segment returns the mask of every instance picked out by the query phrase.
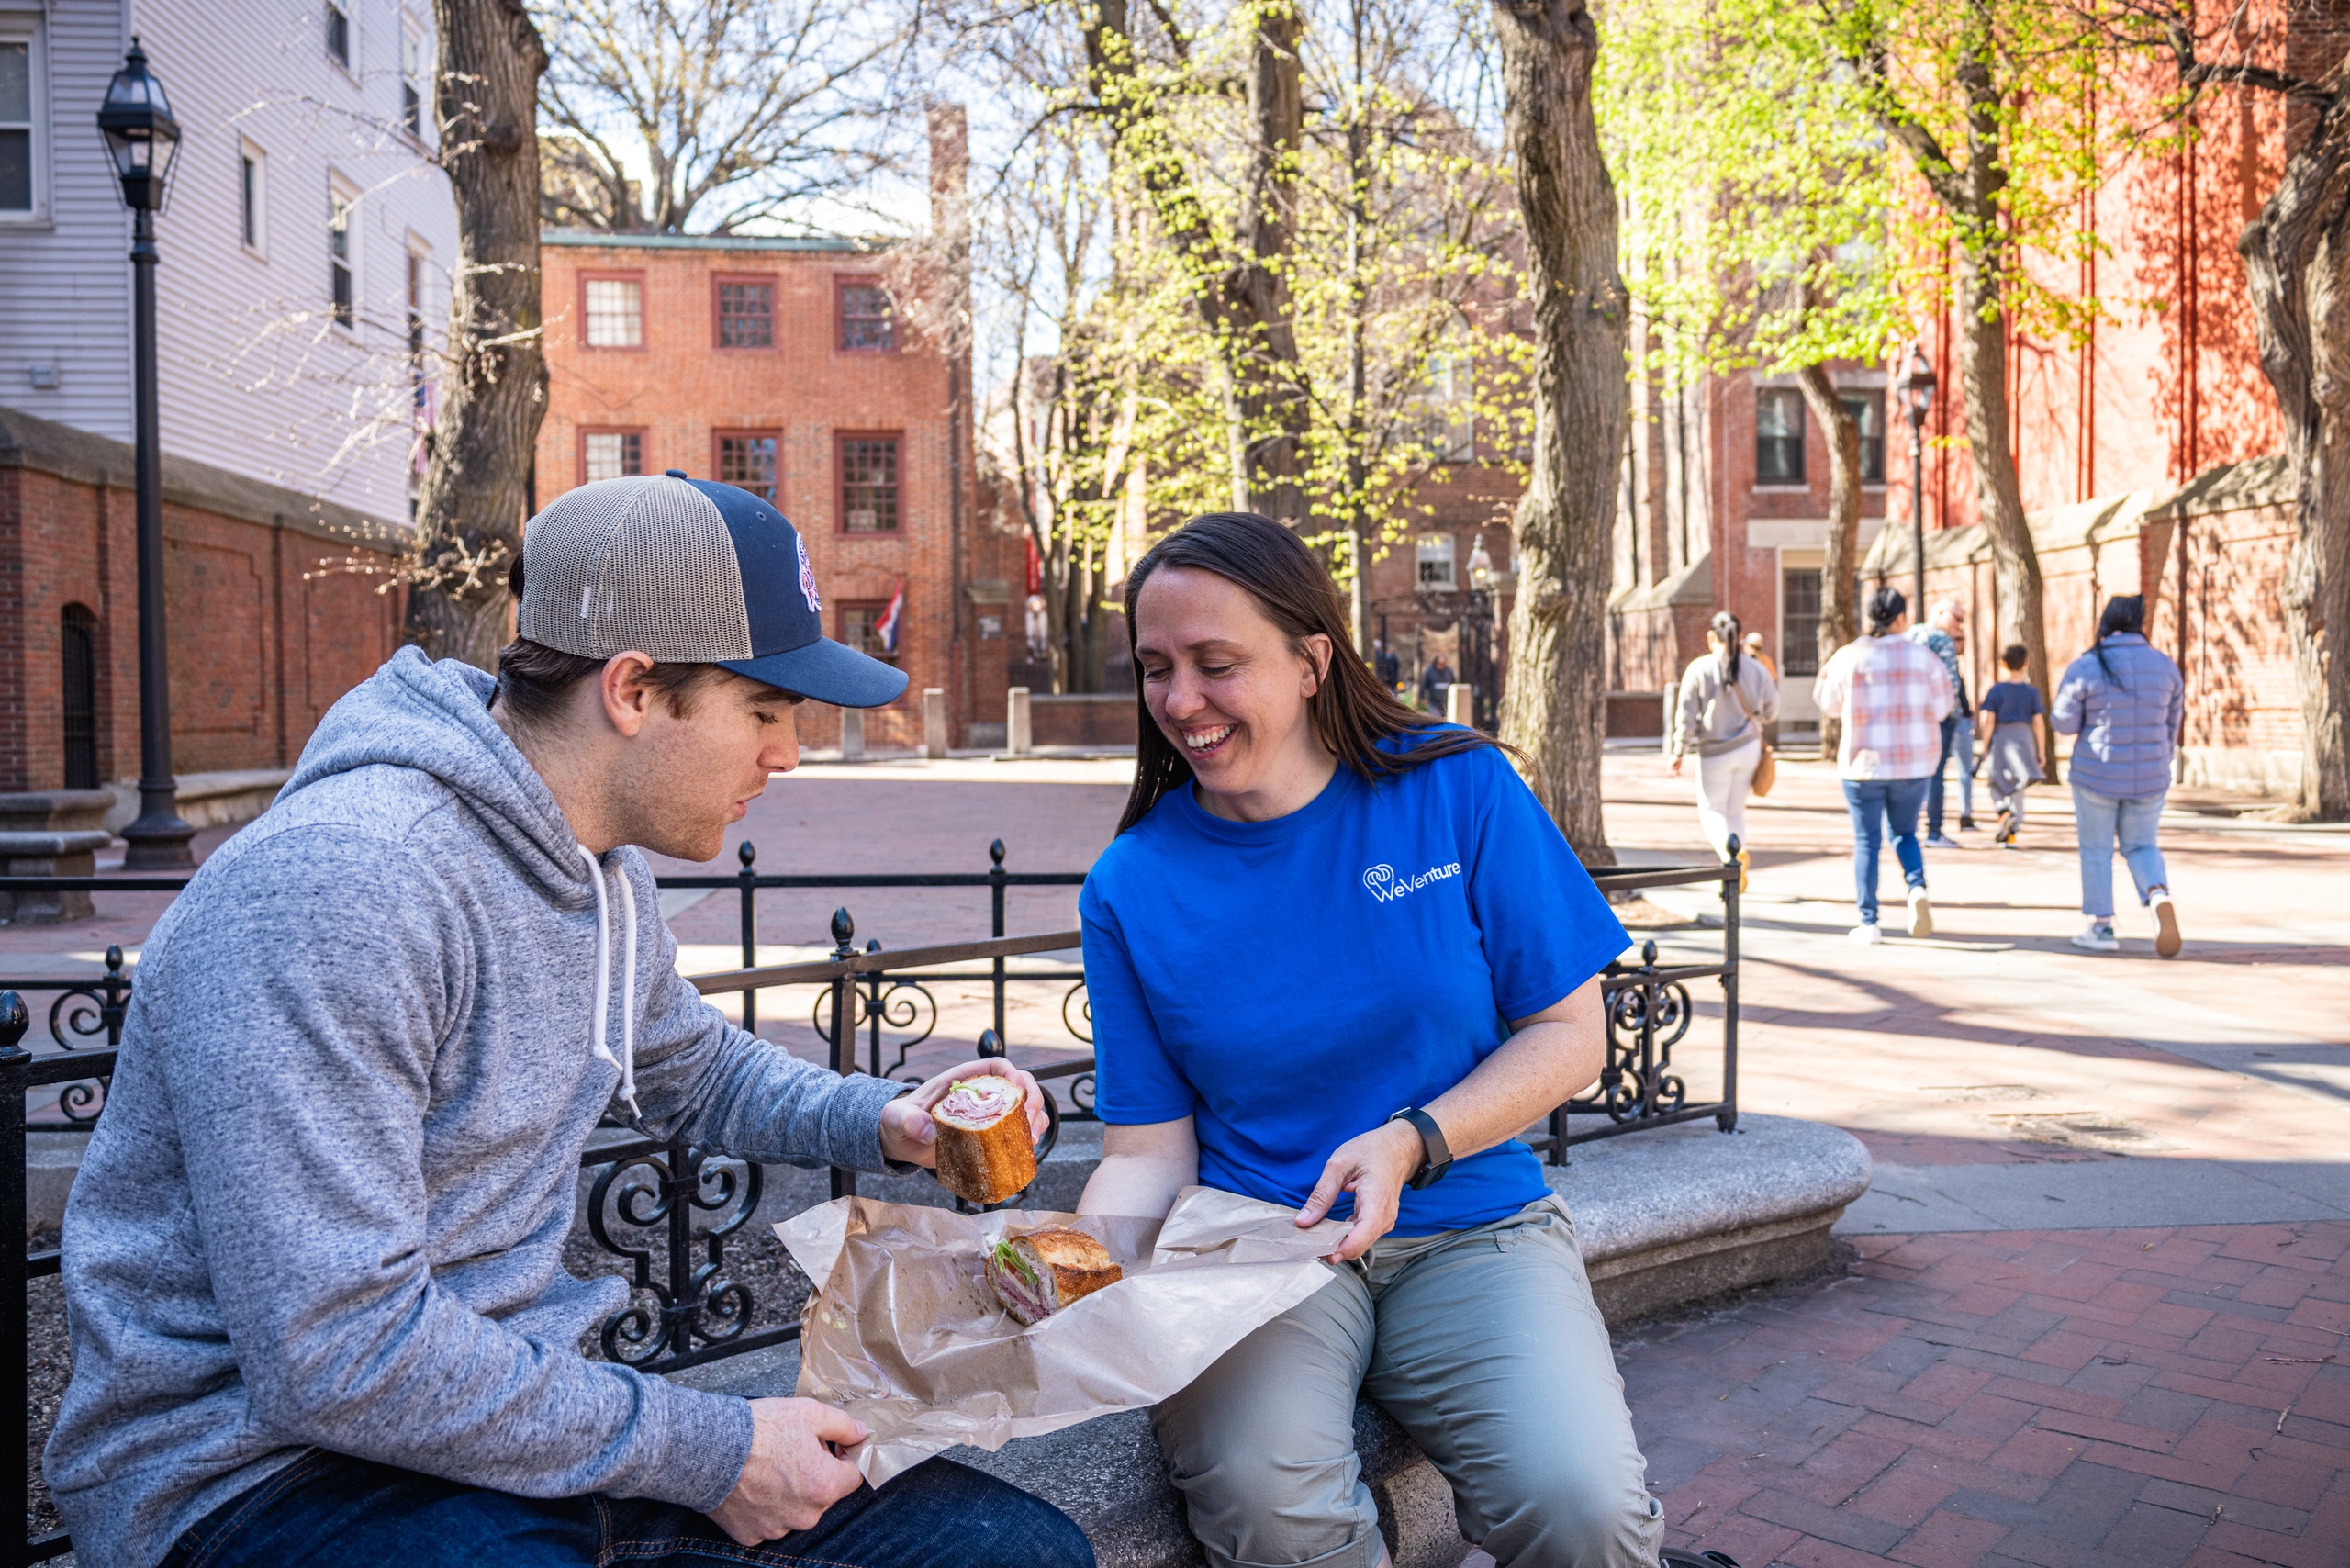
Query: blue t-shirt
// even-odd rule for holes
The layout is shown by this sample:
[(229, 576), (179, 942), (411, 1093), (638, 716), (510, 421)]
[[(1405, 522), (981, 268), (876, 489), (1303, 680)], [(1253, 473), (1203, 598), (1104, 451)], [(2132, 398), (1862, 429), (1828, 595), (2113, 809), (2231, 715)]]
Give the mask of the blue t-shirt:
[(2027, 681), (2000, 681), (1985, 690), (1980, 705), (1981, 711), (1993, 714), (1996, 723), (2024, 722), (2044, 712), (2044, 705), (2038, 689)]
[[(1109, 1124), (1151, 1124), (1194, 1116), (1203, 1184), (1289, 1205), (1303, 1204), (1337, 1145), (1449, 1090), (1510, 1036), (1506, 1020), (1529, 1016), (1568, 997), (1629, 946), (1624, 930), (1549, 816), (1498, 750), (1482, 747), (1438, 758), (1374, 786), (1343, 766), (1318, 797), (1294, 814), (1260, 823), (1231, 823), (1203, 811), (1188, 785), (1169, 795), (1096, 860), (1080, 897), (1086, 976), (1097, 1047), (1097, 1112)], [(1525, 1143), (1511, 1141), (1458, 1161), (1438, 1184), (1403, 1193), (1396, 1234), (1421, 1235), (1502, 1219), (1547, 1193), (1540, 1163)]]

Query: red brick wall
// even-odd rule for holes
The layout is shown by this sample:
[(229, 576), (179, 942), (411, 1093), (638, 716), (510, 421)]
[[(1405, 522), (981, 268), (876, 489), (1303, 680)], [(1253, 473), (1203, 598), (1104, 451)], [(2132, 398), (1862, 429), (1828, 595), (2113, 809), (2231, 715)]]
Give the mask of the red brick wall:
[[(1000, 721), (1002, 677), (987, 687), (959, 663), (977, 620), (956, 578), (975, 575), (957, 556), (971, 546), (969, 442), (957, 398), (957, 359), (901, 331), (896, 353), (838, 349), (835, 290), (845, 275), (872, 281), (882, 272), (875, 257), (849, 252), (549, 245), (542, 252), (550, 401), (536, 449), (538, 506), (582, 481), (582, 431), (621, 428), (643, 431), (644, 472), (681, 469), (694, 478), (716, 477), (715, 431), (762, 431), (778, 434), (778, 502), (805, 539), (825, 603), (826, 634), (839, 635), (842, 608), (886, 602), (902, 581), (907, 594), (898, 662), (911, 678), (907, 697), (867, 717), (866, 745), (876, 751), (920, 746), (922, 689), (946, 689), (953, 744), (963, 744), (977, 690), (990, 690)], [(894, 536), (841, 532), (835, 439), (841, 432), (895, 432), (900, 438), (900, 532)], [(586, 347), (582, 274), (642, 275), (644, 347), (638, 351)], [(773, 348), (716, 348), (713, 279), (770, 278), (776, 286)], [(801, 743), (816, 748), (838, 745), (837, 711), (813, 705), (800, 719)]]
[[(166, 606), (174, 768), (181, 774), (289, 766), (328, 706), (386, 659), (397, 644), (402, 604), (397, 593), (376, 594), (376, 579), (319, 572), (327, 561), (349, 555), (389, 565), (385, 554), (167, 498), (163, 509)], [(97, 744), (100, 779), (134, 778), (140, 767), (135, 499), (128, 486), (84, 482), (26, 467), (0, 469), (0, 790), (51, 790), (63, 785), (62, 618), (66, 604), (83, 603), (98, 618)]]

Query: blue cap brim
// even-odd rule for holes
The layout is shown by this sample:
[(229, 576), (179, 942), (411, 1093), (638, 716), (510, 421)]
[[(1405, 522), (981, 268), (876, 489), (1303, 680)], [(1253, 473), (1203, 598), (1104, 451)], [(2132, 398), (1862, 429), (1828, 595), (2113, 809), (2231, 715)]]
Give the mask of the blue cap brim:
[(910, 678), (901, 670), (827, 638), (795, 649), (745, 661), (721, 661), (721, 667), (804, 697), (846, 708), (875, 709), (895, 700), (906, 690)]

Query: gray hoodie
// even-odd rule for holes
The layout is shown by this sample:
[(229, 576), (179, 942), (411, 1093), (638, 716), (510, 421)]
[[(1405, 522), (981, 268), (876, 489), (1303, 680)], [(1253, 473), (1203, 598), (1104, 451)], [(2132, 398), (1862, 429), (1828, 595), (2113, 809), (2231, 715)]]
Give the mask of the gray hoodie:
[(273, 809), (218, 850), (155, 927), (140, 961), (111, 1096), (71, 1193), (62, 1251), (75, 1370), (45, 1455), (46, 1473), (86, 1568), (150, 1568), (188, 1526), (314, 1447), (531, 1496), (609, 1493), (711, 1509), (730, 1492), (750, 1450), (748, 1406), (577, 1355), (576, 1337), (625, 1301), (621, 1279), (575, 1280), (560, 1267), (585, 1140), (628, 1081), (649, 1126), (746, 1159), (882, 1170), (878, 1112), (904, 1086), (869, 1078), (838, 1079), (732, 1026), (680, 978), (649, 868), (634, 849), (588, 857), (542, 780), (487, 712), (487, 676), (408, 649), (332, 707)]

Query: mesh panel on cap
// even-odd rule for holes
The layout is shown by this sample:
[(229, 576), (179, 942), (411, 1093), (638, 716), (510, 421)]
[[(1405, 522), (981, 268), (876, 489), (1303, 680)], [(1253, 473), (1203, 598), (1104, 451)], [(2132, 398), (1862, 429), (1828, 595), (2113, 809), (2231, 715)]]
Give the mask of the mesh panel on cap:
[(518, 618), (518, 634), (567, 652), (603, 659), (633, 647), (662, 662), (713, 662), (754, 657), (736, 561), (724, 522), (709, 498), (683, 483), (630, 476), (586, 485), (561, 497), (533, 523), (528, 538), (524, 603)]

